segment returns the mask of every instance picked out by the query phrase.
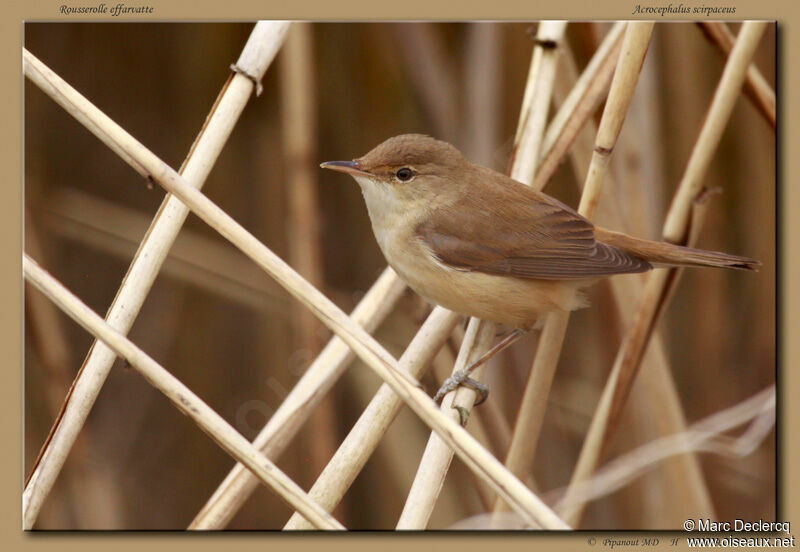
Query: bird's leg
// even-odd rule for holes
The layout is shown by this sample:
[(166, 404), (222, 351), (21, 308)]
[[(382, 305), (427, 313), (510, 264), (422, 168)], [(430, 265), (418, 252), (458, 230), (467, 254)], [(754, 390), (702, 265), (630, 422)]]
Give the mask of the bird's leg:
[(511, 345), (526, 333), (526, 330), (516, 329), (499, 342), (466, 368), (455, 372), (448, 378), (445, 381), (434, 397), (435, 402), (440, 402), (447, 393), (462, 385), (472, 388), (478, 393), (478, 397), (474, 405), (475, 407), (485, 401), (488, 396), (489, 390), (487, 386), (469, 377), (474, 370), (485, 363), (494, 356)]

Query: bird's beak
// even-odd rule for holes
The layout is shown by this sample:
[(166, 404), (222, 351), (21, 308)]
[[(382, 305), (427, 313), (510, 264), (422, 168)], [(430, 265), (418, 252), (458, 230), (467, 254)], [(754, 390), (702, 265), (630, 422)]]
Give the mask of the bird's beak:
[(355, 176), (368, 176), (368, 173), (360, 169), (358, 161), (332, 161), (328, 162), (325, 162), (320, 165), (321, 168), (329, 169)]

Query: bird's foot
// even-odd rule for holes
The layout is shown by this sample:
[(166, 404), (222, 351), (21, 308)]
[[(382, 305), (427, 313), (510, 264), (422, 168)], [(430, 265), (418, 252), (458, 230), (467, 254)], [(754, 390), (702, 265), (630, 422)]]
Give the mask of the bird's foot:
[(459, 370), (453, 373), (450, 377), (446, 379), (442, 386), (437, 392), (434, 397), (435, 403), (440, 403), (446, 394), (461, 386), (472, 388), (478, 394), (473, 406), (477, 406), (484, 402), (488, 396), (489, 392), (488, 386), (469, 377), (471, 370), (466, 370)]
[(435, 402), (439, 403), (443, 399), (444, 395), (462, 385), (474, 389), (478, 395), (477, 399), (473, 406), (476, 406), (485, 401), (488, 396), (489, 390), (488, 386), (469, 377), (470, 374), (477, 368), (482, 365), (495, 355), (519, 339), (528, 330), (518, 328), (513, 331), (469, 366), (465, 369), (454, 372), (444, 383), (434, 397)]

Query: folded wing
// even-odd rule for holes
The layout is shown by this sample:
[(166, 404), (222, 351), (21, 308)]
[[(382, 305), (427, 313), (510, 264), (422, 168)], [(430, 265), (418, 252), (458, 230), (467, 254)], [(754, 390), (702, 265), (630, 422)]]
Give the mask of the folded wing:
[(532, 279), (559, 280), (575, 280), (615, 274), (643, 272), (652, 268), (649, 263), (617, 247), (599, 242), (595, 238), (594, 227), (589, 221), (563, 203), (508, 178), (505, 186), (473, 186), (454, 204), (437, 208), (436, 216), (430, 217), (416, 228), (417, 235), (442, 263), (457, 269)]

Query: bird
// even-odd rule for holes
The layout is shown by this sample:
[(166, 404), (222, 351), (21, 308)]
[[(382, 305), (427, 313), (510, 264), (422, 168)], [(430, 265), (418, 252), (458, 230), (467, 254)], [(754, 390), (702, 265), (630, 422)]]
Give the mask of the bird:
[(511, 333), (461, 373), (454, 374), (436, 394), (436, 400), (462, 383), (477, 388), (481, 403), (489, 390), (469, 377), (470, 372), (530, 330), (541, 327), (548, 312), (571, 311), (588, 305), (584, 290), (599, 279), (618, 274), (640, 273), (659, 267), (713, 267), (755, 271), (761, 263), (746, 257), (682, 246), (662, 241), (645, 240), (598, 226), (567, 205), (546, 194), (487, 167), (472, 163), (452, 144), (421, 134), (403, 134), (386, 140), (358, 159), (322, 163), (320, 167), (348, 174), (360, 185), (377, 244), (390, 266), (409, 287), (429, 302), (467, 316), (493, 321), (511, 329)]

